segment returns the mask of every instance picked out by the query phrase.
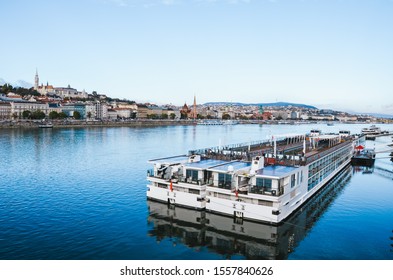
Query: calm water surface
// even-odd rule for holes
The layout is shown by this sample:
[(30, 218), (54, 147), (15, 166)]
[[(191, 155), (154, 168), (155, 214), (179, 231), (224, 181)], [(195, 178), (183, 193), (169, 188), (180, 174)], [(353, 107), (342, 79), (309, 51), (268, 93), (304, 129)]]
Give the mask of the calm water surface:
[[(304, 133), (317, 126), (325, 132), (336, 132), (341, 129), (348, 129), (357, 134), (364, 125), (342, 125), (328, 126), (322, 125), (280, 125), (188, 126), (145, 128), (101, 128), (30, 130), (0, 130), (0, 259), (265, 259), (393, 259), (393, 165), (387, 157), (389, 152), (380, 153), (373, 170), (347, 168), (318, 195), (298, 212), (286, 223), (279, 227), (247, 222), (238, 225), (230, 218), (178, 208), (169, 208), (163, 204), (146, 201), (146, 170), (150, 168), (147, 159), (183, 154), (190, 149), (264, 139), (273, 134)], [(385, 146), (393, 141), (390, 135), (366, 144), (370, 147), (375, 146), (377, 150), (387, 150)], [(393, 126), (381, 125), (383, 129), (393, 130)]]

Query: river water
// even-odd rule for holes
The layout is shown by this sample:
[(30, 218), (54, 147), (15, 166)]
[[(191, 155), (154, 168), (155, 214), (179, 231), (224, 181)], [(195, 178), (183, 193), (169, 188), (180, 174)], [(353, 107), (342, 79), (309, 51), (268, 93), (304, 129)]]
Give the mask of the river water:
[[(114, 128), (24, 129), (0, 129), (0, 259), (118, 259), (356, 259), (393, 259), (393, 163), (387, 158), (390, 152), (378, 153), (374, 169), (367, 169), (347, 167), (316, 196), (284, 224), (278, 227), (249, 222), (239, 223), (230, 218), (179, 208), (169, 208), (164, 204), (146, 201), (146, 170), (151, 167), (146, 160), (167, 156), (183, 154), (192, 149), (264, 139), (270, 138), (272, 134), (305, 133), (316, 127), (325, 132), (337, 132), (342, 128), (358, 134), (365, 125), (344, 124), (332, 126), (324, 124), (304, 124), (299, 125), (170, 126), (149, 128)], [(387, 151), (386, 145), (392, 142), (392, 138), (388, 135), (366, 143), (367, 147), (374, 147), (379, 151)], [(393, 131), (393, 125), (379, 125), (384, 129)]]

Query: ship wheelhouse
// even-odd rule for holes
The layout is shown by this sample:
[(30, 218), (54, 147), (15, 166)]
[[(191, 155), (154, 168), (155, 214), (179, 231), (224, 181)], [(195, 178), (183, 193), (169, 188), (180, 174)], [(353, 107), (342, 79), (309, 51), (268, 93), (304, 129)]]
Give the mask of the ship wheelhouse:
[(275, 165), (271, 165), (257, 171), (255, 176), (251, 178), (251, 185), (249, 193), (254, 194), (263, 195), (280, 196), (288, 192), (292, 189), (299, 186), (303, 179), (301, 178), (303, 174), (299, 167), (287, 166)]
[(183, 174), (185, 175), (183, 179), (186, 183), (201, 185), (208, 185), (213, 183), (213, 173), (208, 169), (220, 165), (228, 163), (227, 161), (211, 159), (204, 159), (196, 161), (190, 161), (183, 165)]
[(251, 163), (247, 162), (237, 161), (231, 161), (221, 165), (209, 168), (207, 172), (211, 172), (213, 180), (208, 186), (211, 187), (215, 187), (219, 189), (223, 189), (228, 190), (233, 192), (237, 189), (247, 186), (248, 182), (248, 178), (247, 175), (250, 169)]

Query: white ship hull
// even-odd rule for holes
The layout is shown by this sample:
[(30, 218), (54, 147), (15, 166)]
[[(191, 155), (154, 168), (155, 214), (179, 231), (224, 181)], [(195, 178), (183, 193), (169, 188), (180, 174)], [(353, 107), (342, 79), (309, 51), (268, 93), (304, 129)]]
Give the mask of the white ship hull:
[[(309, 191), (307, 191), (307, 181), (299, 188), (297, 193), (291, 198), (286, 199), (286, 196), (277, 197), (273, 197), (269, 195), (246, 195), (238, 194), (237, 197), (234, 193), (228, 192), (218, 192), (217, 188), (207, 187), (206, 210), (213, 213), (236, 217), (248, 220), (259, 221), (276, 224), (280, 223), (287, 218), (298, 209), (310, 198), (314, 195), (346, 166), (350, 163), (350, 158), (343, 163), (334, 171)], [(258, 201), (271, 201), (272, 206), (259, 205)], [(209, 195), (212, 191), (218, 193), (218, 197)], [(225, 196), (228, 198), (220, 198), (220, 196)], [(274, 211), (279, 214), (277, 215), (273, 214)], [(289, 193), (288, 197), (292, 195)]]
[(197, 187), (192, 186), (187, 186), (187, 184), (172, 184), (172, 191), (168, 182), (167, 188), (159, 187), (154, 185), (154, 182), (147, 185), (147, 197), (150, 199), (179, 206), (196, 209), (205, 209), (206, 203), (205, 198), (206, 188), (205, 186)]
[[(237, 159), (239, 148), (250, 151), (252, 145), (256, 147), (265, 147), (260, 143), (253, 143), (249, 145), (233, 146), (231, 153), (221, 153), (219, 158), (208, 158), (209, 154), (218, 155), (214, 148), (207, 150), (207, 154), (192, 152), (188, 159), (182, 156), (152, 160), (155, 168), (148, 172), (147, 198), (170, 204), (201, 210), (205, 209), (210, 212), (233, 217), (239, 219), (251, 220), (273, 224), (278, 224), (282, 222), (298, 209), (346, 166), (350, 163), (353, 152), (354, 139), (349, 136), (335, 135), (318, 135), (309, 137), (310, 145), (307, 153), (289, 157), (284, 154), (276, 155), (276, 149), (272, 155), (255, 156), (250, 162)], [(285, 149), (291, 153), (295, 150), (306, 151), (305, 137), (296, 136), (281, 142)], [(236, 158), (224, 159), (230, 154)]]

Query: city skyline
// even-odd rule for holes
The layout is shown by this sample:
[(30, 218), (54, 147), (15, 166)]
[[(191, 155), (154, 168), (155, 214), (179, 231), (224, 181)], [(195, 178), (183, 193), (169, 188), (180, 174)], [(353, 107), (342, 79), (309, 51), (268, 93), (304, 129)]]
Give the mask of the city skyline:
[(374, 1), (309, 1), (197, 0), (193, 1), (159, 0), (143, 1), (121, 0), (94, 0), (49, 2), (20, 0), (1, 5), (4, 12), (2, 34), (8, 41), (0, 46), (3, 61), (0, 73), (0, 78), (10, 82), (24, 80), (33, 84), (36, 68), (40, 75), (40, 83), (62, 86), (70, 85), (78, 90), (95, 91), (113, 97), (145, 102), (180, 105), (185, 102), (192, 105), (192, 98), (196, 94), (198, 104), (217, 101), (259, 103), (280, 101), (309, 104), (317, 107), (356, 112), (393, 114), (393, 104), (391, 78), (393, 71), (393, 40), (391, 34), (393, 2), (388, 0)]

